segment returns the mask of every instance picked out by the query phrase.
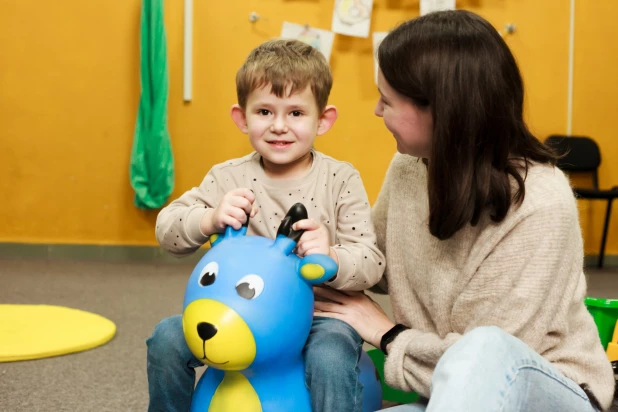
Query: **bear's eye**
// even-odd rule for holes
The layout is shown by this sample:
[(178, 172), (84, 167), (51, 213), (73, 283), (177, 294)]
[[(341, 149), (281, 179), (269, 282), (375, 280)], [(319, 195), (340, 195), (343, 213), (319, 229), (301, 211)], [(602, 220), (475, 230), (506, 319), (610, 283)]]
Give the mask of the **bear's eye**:
[(262, 292), (264, 288), (264, 283), (263, 279), (259, 276), (254, 274), (249, 274), (240, 279), (236, 285), (236, 290), (239, 295), (244, 298), (249, 300), (257, 298)]
[(199, 284), (202, 286), (207, 286), (211, 285), (215, 282), (218, 271), (218, 264), (214, 261), (207, 264), (202, 270), (199, 279)]

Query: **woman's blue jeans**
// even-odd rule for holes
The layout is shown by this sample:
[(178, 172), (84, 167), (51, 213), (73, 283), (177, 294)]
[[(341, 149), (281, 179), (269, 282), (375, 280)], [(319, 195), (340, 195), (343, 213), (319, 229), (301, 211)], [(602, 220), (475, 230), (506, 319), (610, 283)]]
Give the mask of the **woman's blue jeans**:
[[(361, 412), (362, 387), (359, 381), (359, 372), (358, 364), (362, 349), (362, 339), (347, 323), (334, 319), (315, 316), (308, 340), (304, 348), (306, 383), (311, 395), (312, 409), (317, 412)], [(150, 401), (148, 412), (162, 412), (189, 411), (195, 382), (195, 368), (203, 365), (190, 351), (185, 341), (182, 326), (182, 317), (178, 315), (163, 320), (156, 326), (151, 337), (147, 339), (147, 370)]]
[(496, 412), (592, 412), (597, 411), (591, 404), (585, 392), (573, 381), (564, 376), (546, 360), (520, 340), (496, 327), (479, 327), (466, 334), (443, 354), (437, 365), (432, 378), (430, 399), (428, 405), (414, 404), (398, 406), (386, 409), (390, 412), (455, 411)]

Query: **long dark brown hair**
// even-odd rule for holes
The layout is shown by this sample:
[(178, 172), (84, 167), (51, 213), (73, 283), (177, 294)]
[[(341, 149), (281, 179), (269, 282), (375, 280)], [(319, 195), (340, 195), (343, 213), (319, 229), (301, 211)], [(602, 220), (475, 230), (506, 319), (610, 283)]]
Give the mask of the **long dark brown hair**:
[[(434, 127), (428, 166), (429, 224), (431, 234), (440, 239), (448, 239), (466, 224), (476, 225), (484, 212), (488, 211), (495, 222), (502, 222), (513, 203), (521, 203), (525, 195), (525, 179), (530, 161), (555, 164), (555, 157), (552, 151), (531, 134), (523, 119), (524, 94), (522, 78), (515, 60), (507, 45), (496, 30), (485, 20), (476, 14), (462, 10), (432, 13), (406, 22), (394, 29), (382, 42), (378, 51), (379, 67), (390, 86), (419, 107), (431, 110)], [(511, 177), (517, 182), (518, 190), (513, 194), (511, 188)]]

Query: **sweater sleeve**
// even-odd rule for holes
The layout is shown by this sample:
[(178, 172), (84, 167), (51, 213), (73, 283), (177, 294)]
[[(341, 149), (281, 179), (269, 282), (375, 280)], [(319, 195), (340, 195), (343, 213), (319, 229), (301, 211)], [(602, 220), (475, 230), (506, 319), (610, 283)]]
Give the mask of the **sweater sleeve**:
[(582, 270), (583, 259), (582, 242), (575, 200), (562, 199), (536, 208), (509, 225), (503, 223), (504, 229), (486, 252), (479, 255), (485, 257), (472, 275), (455, 302), (451, 316), (453, 330), (462, 333), (449, 333), (443, 336), (414, 329), (414, 325), (407, 325), (413, 328), (402, 333), (393, 341), (385, 366), (386, 381), (394, 387), (409, 391), (414, 390), (425, 396), (429, 395), (433, 370), (443, 353), (465, 333), (479, 326), (498, 326), (508, 333), (520, 339), (540, 354), (549, 348), (541, 346), (544, 338), (550, 333), (560, 335), (560, 328), (567, 328), (568, 305), (584, 305), (581, 301), (573, 298)]
[(366, 192), (359, 173), (351, 167), (348, 172), (344, 174), (338, 172), (338, 176), (345, 179), (336, 201), (337, 224), (335, 244), (333, 248), (339, 261), (339, 270), (337, 276), (333, 281), (328, 283), (330, 287), (341, 290), (365, 290), (375, 285), (382, 277), (385, 265), (384, 256), (377, 246), (376, 238), (371, 217), (371, 210)]
[(169, 253), (176, 257), (182, 257), (191, 254), (201, 247), (209, 238), (200, 231), (200, 221), (207, 209), (216, 207), (223, 195), (223, 189), (219, 181), (218, 174), (215, 169), (211, 169), (199, 186), (191, 189), (162, 209), (158, 215), (156, 225), (156, 237), (161, 246)]

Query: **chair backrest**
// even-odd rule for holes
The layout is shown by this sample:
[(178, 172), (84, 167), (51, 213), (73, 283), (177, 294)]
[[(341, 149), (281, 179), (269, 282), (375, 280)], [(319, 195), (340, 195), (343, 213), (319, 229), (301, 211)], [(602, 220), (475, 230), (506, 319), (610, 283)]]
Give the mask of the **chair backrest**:
[(601, 157), (599, 148), (596, 142), (590, 138), (585, 136), (550, 135), (545, 141), (545, 144), (555, 150), (560, 157), (556, 165), (565, 172), (588, 172), (592, 174), (594, 188), (598, 190), (598, 168), (601, 162)]
[(580, 136), (550, 135), (544, 143), (555, 150), (558, 155), (562, 156), (558, 161), (557, 166), (564, 171), (581, 172), (595, 172), (599, 166), (601, 162), (600, 150), (595, 141), (588, 137)]

